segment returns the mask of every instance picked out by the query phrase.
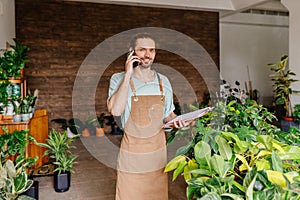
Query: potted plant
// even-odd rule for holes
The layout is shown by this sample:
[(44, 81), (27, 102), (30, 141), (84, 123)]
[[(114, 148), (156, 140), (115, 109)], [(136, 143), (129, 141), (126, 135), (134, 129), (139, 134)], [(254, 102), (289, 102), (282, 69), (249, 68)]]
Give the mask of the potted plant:
[(94, 133), (95, 131), (95, 135), (99, 137), (100, 137), (104, 136), (104, 125), (105, 117), (105, 113), (101, 113), (99, 116), (91, 118), (87, 120), (88, 128), (93, 130)]
[(67, 131), (61, 132), (52, 129), (49, 134), (46, 144), (40, 143), (39, 145), (46, 148), (45, 155), (49, 155), (54, 160), (53, 165), (54, 163), (56, 167), (54, 171), (54, 188), (56, 192), (64, 192), (68, 191), (71, 184), (71, 173), (73, 173), (73, 165), (76, 163), (75, 160), (78, 156), (73, 154), (70, 149), (76, 148), (76, 147), (72, 145), (73, 140), (79, 136), (77, 135), (71, 138), (68, 138), (68, 134)]
[(14, 110), (13, 121), (16, 122), (20, 122), (21, 120), (21, 98), (16, 97), (12, 99), (11, 102), (13, 105)]
[[(26, 196), (33, 197), (37, 196), (25, 193), (29, 190), (36, 185), (39, 181), (34, 181), (27, 176), (28, 168), (35, 164), (38, 158), (36, 157), (34, 158), (26, 157), (26, 148), (29, 142), (36, 142), (34, 138), (27, 132), (30, 130), (16, 130), (10, 133), (8, 129), (2, 126), (4, 133), (0, 135), (0, 147), (1, 151), (0, 158), (0, 182), (5, 180), (5, 185), (0, 185), (0, 195), (1, 199), (14, 199), (18, 196), (18, 199), (30, 199)], [(6, 198), (2, 198), (5, 196)]]
[(15, 39), (14, 38), (15, 45), (10, 45), (10, 49), (2, 49), (3, 54), (0, 58), (0, 69), (2, 69), (2, 77), (0, 78), (7, 79), (17, 79), (21, 78), (22, 74), (22, 71), (25, 67), (25, 63), (29, 61), (28, 58), (28, 54), (27, 54), (30, 49), (28, 47), (21, 44)]
[(275, 93), (275, 104), (278, 105), (283, 105), (284, 109), (285, 112), (283, 117), (286, 118), (292, 117), (292, 111), (291, 96), (293, 92), (297, 92), (298, 91), (293, 91), (290, 84), (299, 81), (290, 77), (297, 75), (295, 73), (288, 69), (287, 68), (288, 57), (287, 55), (283, 55), (278, 63), (274, 64), (269, 64), (270, 68), (270, 70), (273, 72), (270, 76), (273, 83), (274, 88), (273, 92)]
[(75, 135), (79, 135), (77, 134), (81, 133), (85, 126), (80, 120), (76, 118), (72, 118), (68, 120), (63, 118), (55, 118), (57, 119), (52, 119), (51, 122), (56, 122), (54, 123), (60, 124), (60, 128), (63, 130), (66, 130), (68, 133), (68, 137), (73, 137)]
[(30, 107), (31, 109), (29, 102), (25, 96), (24, 99), (22, 101), (20, 107), (21, 105), (21, 117), (22, 121), (29, 121), (30, 119), (30, 111), (31, 113)]
[(27, 200), (33, 199), (28, 196), (24, 195), (20, 195), (22, 194), (28, 190), (32, 185), (33, 184), (33, 180), (29, 179), (27, 175), (26, 168), (24, 164), (24, 160), (21, 160), (15, 164), (10, 160), (8, 160), (4, 163), (0, 162), (0, 195), (1, 199), (5, 199), (10, 200), (18, 199), (20, 200), (29, 199)]

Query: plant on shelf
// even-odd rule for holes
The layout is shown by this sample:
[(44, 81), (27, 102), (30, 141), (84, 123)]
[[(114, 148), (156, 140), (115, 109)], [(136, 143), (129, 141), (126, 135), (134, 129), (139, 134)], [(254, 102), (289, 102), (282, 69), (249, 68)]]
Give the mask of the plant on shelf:
[(70, 149), (77, 148), (71, 144), (75, 141), (73, 140), (79, 136), (80, 135), (76, 135), (73, 137), (68, 139), (68, 135), (67, 131), (61, 132), (52, 129), (49, 134), (46, 144), (42, 143), (39, 143), (40, 146), (47, 148), (46, 152), (45, 150), (45, 155), (49, 155), (54, 160), (53, 164), (55, 164), (54, 177), (54, 188), (56, 192), (64, 192), (69, 190), (71, 173), (73, 173), (73, 165), (76, 163), (75, 160), (78, 156), (73, 154)]
[(292, 90), (291, 85), (293, 83), (299, 81), (290, 77), (297, 75), (287, 67), (288, 57), (287, 55), (283, 55), (280, 60), (280, 61), (275, 64), (271, 64), (267, 65), (270, 66), (270, 70), (274, 73), (270, 74), (270, 77), (273, 82), (273, 86), (274, 88), (273, 92), (275, 93), (275, 104), (277, 105), (281, 105), (284, 107), (284, 111), (285, 111), (284, 117), (292, 117), (292, 112), (291, 95), (295, 92), (299, 92), (297, 91)]
[(21, 101), (23, 100), (19, 97), (13, 97), (11, 101), (11, 102), (13, 105), (14, 110), (13, 121), (16, 122), (20, 122), (21, 120)]
[[(6, 89), (9, 84), (9, 81), (5, 80), (2, 80), (0, 77), (0, 113), (2, 113), (3, 115), (4, 110), (8, 104), (9, 103), (7, 90)], [(0, 75), (1, 73), (1, 67), (0, 69)]]
[(29, 61), (28, 58), (28, 51), (30, 50), (28, 47), (21, 44), (16, 40), (18, 39), (14, 39), (15, 45), (10, 45), (10, 49), (2, 49), (3, 54), (0, 58), (0, 69), (2, 70), (1, 74), (2, 73), (1, 78), (6, 79), (15, 78), (20, 78), (21, 76), (21, 70), (25, 68), (25, 64)]
[[(177, 149), (176, 156), (166, 165), (165, 172), (173, 171), (173, 181), (181, 174), (182, 174), (187, 184), (186, 193), (188, 199), (284, 199), (288, 200), (300, 198), (299, 186), (300, 186), (299, 166), (300, 160), (300, 146), (298, 141), (293, 138), (294, 141), (290, 141), (291, 137), (277, 137), (285, 133), (271, 123), (277, 118), (263, 106), (258, 104), (254, 100), (246, 99), (244, 103), (236, 100), (228, 100), (216, 102), (214, 110), (210, 112), (206, 118), (200, 118), (196, 121), (195, 126), (192, 130), (192, 139), (184, 146)], [(292, 134), (299, 139), (299, 131)]]

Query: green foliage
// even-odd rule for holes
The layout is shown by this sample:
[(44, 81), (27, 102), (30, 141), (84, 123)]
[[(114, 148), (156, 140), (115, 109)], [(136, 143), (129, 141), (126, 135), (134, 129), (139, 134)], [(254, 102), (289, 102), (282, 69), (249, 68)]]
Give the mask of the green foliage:
[(11, 78), (19, 78), (21, 74), (19, 70), (25, 68), (25, 63), (29, 61), (28, 58), (28, 54), (27, 54), (30, 49), (28, 47), (21, 44), (15, 39), (14, 38), (15, 45), (10, 45), (10, 49), (2, 49), (3, 54), (0, 58), (0, 74), (1, 80)]
[(295, 106), (294, 104), (294, 110), (292, 115), (294, 119), (294, 122), (299, 123), (300, 123), (300, 104), (296, 104)]
[(76, 163), (75, 160), (78, 156), (73, 154), (70, 149), (76, 148), (75, 146), (71, 145), (75, 138), (76, 138), (80, 135), (75, 136), (71, 138), (68, 138), (68, 134), (67, 131), (62, 132), (62, 133), (52, 129), (49, 134), (46, 144), (42, 143), (37, 144), (39, 145), (46, 148), (45, 155), (49, 155), (51, 159), (52, 158), (55, 159), (54, 164), (56, 165), (56, 169), (53, 171), (58, 171), (60, 175), (63, 172), (74, 172), (73, 169), (73, 165)]
[(29, 189), (33, 183), (33, 180), (29, 179), (28, 178), (26, 171), (26, 167), (24, 165), (25, 160), (21, 160), (15, 164), (11, 160), (7, 160), (4, 164), (0, 163), (0, 198), (3, 199), (33, 199), (29, 197), (25, 197), (24, 195), (21, 196), (19, 195), (23, 193)]
[(273, 85), (274, 89), (273, 91), (275, 94), (275, 101), (276, 105), (284, 105), (285, 110), (286, 112), (285, 116), (287, 117), (292, 115), (291, 100), (290, 96), (293, 92), (297, 92), (291, 89), (291, 84), (298, 81), (298, 80), (291, 78), (292, 76), (296, 76), (296, 74), (287, 68), (288, 57), (287, 55), (283, 55), (278, 63), (274, 64), (269, 64), (270, 68), (270, 70), (274, 73), (270, 75), (271, 80), (273, 81)]
[[(6, 89), (9, 84), (9, 81), (7, 80), (2, 80), (0, 77), (0, 114), (3, 110), (5, 106), (6, 107), (8, 104), (9, 103), (8, 98), (8, 94)], [(1, 68), (0, 70), (0, 75), (1, 73)]]
[(61, 129), (66, 130), (67, 130), (68, 127), (70, 129), (72, 133), (77, 134), (81, 132), (85, 127), (85, 125), (81, 120), (76, 118), (72, 118), (68, 120), (63, 118), (55, 118), (57, 119), (52, 119), (51, 122), (54, 122), (61, 125)]
[[(27, 168), (35, 164), (37, 160), (37, 157), (33, 158), (26, 158), (25, 151), (26, 153), (26, 147), (30, 141), (35, 142), (34, 138), (28, 133), (28, 130), (16, 130), (11, 133), (6, 128), (2, 127), (5, 133), (0, 135), (0, 146), (1, 150), (0, 159), (0, 199), (33, 199), (31, 198), (20, 194), (24, 192), (32, 185), (33, 181), (28, 178), (26, 171)], [(9, 158), (14, 157), (14, 162)]]
[[(299, 143), (297, 144), (295, 140), (288, 142), (291, 138), (279, 136), (283, 132), (275, 126), (270, 123), (277, 118), (265, 108), (252, 100), (246, 99), (244, 103), (238, 100), (219, 102), (215, 105), (215, 109), (208, 114), (208, 118), (204, 120), (201, 117), (196, 123), (192, 135), (192, 139), (186, 146), (182, 147), (177, 150), (177, 156), (168, 163), (164, 172), (174, 171), (173, 176), (173, 181), (182, 173), (188, 185), (186, 193), (188, 199), (272, 199), (300, 199), (300, 193), (299, 189), (300, 179), (299, 171), (300, 151)], [(299, 138), (299, 132), (294, 134)]]

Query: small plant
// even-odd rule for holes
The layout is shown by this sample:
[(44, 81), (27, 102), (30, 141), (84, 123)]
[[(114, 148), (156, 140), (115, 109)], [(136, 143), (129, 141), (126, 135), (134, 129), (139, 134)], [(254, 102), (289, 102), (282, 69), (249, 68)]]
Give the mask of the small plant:
[(292, 71), (288, 69), (287, 68), (288, 57), (287, 55), (283, 55), (278, 63), (274, 64), (269, 64), (270, 68), (270, 70), (274, 73), (270, 75), (271, 79), (273, 82), (275, 97), (275, 104), (278, 105), (283, 105), (285, 110), (285, 117), (291, 117), (292, 115), (291, 96), (293, 92), (299, 92), (297, 91), (293, 91), (290, 84), (299, 81), (290, 77), (295, 76), (297, 75)]
[(56, 169), (53, 171), (58, 171), (59, 173), (60, 174), (66, 172), (73, 172), (73, 165), (76, 163), (75, 160), (78, 156), (73, 154), (70, 150), (76, 148), (75, 146), (71, 145), (75, 138), (76, 138), (80, 135), (77, 135), (71, 138), (68, 138), (68, 134), (67, 131), (61, 132), (55, 131), (57, 130), (52, 129), (49, 134), (46, 144), (40, 143), (39, 144), (39, 145), (48, 149), (45, 151), (45, 155), (49, 155), (50, 157), (54, 159), (54, 164), (56, 165)]
[(0, 198), (2, 199), (13, 200), (17, 199), (21, 200), (28, 199), (34, 199), (27, 196), (21, 194), (28, 190), (32, 185), (33, 184), (33, 180), (29, 179), (26, 172), (26, 168), (24, 164), (25, 160), (21, 160), (15, 164), (10, 160), (8, 160), (4, 163), (0, 162)]
[(21, 114), (21, 107), (22, 99), (19, 97), (14, 97), (11, 101), (11, 102), (13, 105), (15, 115), (17, 115)]
[(27, 54), (30, 49), (28, 47), (21, 44), (15, 39), (14, 38), (15, 45), (10, 45), (10, 49), (2, 49), (1, 51), (3, 52), (3, 56), (0, 57), (0, 65), (1, 77), (2, 79), (15, 78), (19, 78), (21, 75), (20, 69), (26, 68), (25, 67), (25, 63), (29, 62), (28, 58), (28, 54)]

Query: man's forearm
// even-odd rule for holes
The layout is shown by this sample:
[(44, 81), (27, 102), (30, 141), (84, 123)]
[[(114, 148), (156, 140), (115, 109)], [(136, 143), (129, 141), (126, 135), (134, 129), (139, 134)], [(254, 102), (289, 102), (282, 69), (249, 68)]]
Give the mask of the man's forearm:
[(124, 78), (119, 88), (111, 97), (108, 103), (108, 108), (112, 115), (115, 116), (120, 116), (123, 112), (125, 108), (128, 98), (128, 90), (129, 86), (130, 78), (129, 76), (125, 74)]

